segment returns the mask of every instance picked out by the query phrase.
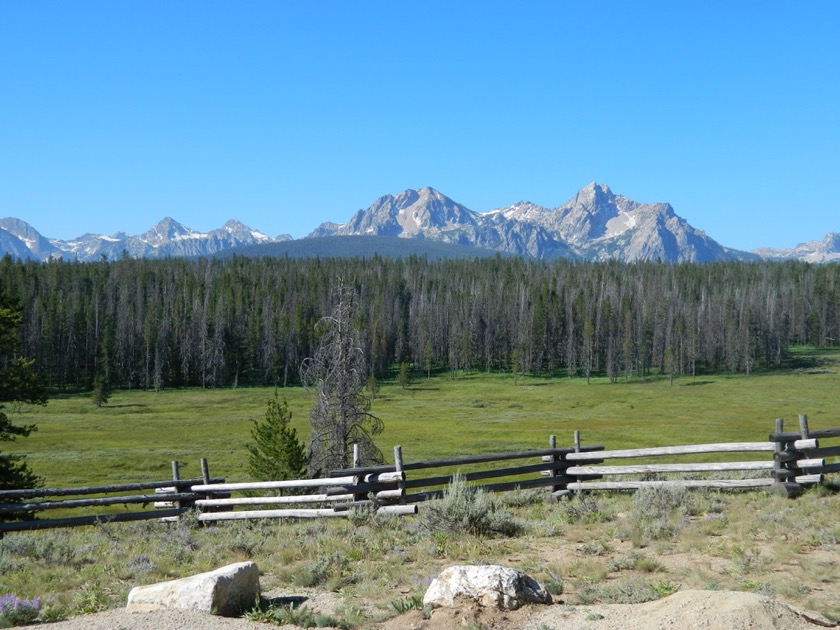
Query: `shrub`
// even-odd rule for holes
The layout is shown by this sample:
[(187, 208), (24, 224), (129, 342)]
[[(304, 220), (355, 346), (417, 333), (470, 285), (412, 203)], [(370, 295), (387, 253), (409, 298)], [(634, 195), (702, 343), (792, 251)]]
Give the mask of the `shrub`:
[(641, 603), (661, 598), (672, 594), (678, 590), (678, 586), (666, 581), (660, 581), (649, 583), (642, 580), (632, 578), (597, 584), (587, 584), (581, 587), (579, 595), (582, 604), (605, 603), (630, 604)]
[(556, 597), (562, 595), (564, 591), (564, 585), (561, 577), (552, 573), (543, 582), (544, 587), (549, 594)]
[(685, 487), (679, 486), (660, 485), (642, 487), (633, 496), (631, 513), (629, 521), (633, 528), (632, 537), (638, 544), (645, 544), (652, 540), (660, 540), (673, 537), (681, 530), (689, 514), (693, 514), (693, 503), (689, 492)]
[(626, 553), (616, 557), (611, 560), (608, 565), (608, 569), (612, 571), (635, 570), (644, 573), (664, 572), (666, 570), (664, 566), (654, 559), (650, 558), (639, 552), (635, 551), (630, 551)]
[(423, 597), (420, 595), (412, 595), (406, 597), (390, 601), (388, 604), (388, 608), (393, 612), (400, 615), (412, 610), (423, 610)]
[(505, 507), (512, 508), (519, 508), (536, 505), (540, 505), (546, 503), (546, 491), (538, 489), (526, 490), (528, 489), (520, 489), (510, 492), (501, 493), (498, 498), (499, 503)]
[(348, 562), (347, 558), (337, 551), (323, 556), (316, 560), (305, 564), (293, 577), (294, 584), (301, 587), (308, 587), (325, 586), (328, 590), (335, 591), (353, 582), (353, 577), (346, 573)]
[(591, 494), (579, 493), (567, 501), (561, 501), (558, 507), (561, 520), (567, 523), (584, 523), (588, 524), (613, 521), (614, 517), (613, 511), (610, 506), (608, 498)]
[(257, 622), (284, 626), (291, 625), (302, 628), (323, 628), (327, 627), (342, 628), (349, 628), (348, 624), (329, 616), (317, 614), (307, 607), (301, 607), (272, 605), (264, 608), (259, 605), (244, 615), (246, 619)]
[(434, 532), (467, 533), (478, 536), (514, 536), (522, 530), (508, 510), (502, 507), (495, 497), (476, 488), (467, 485), (463, 476), (456, 474), (440, 499), (429, 503), (426, 507), (421, 525), (426, 531)]

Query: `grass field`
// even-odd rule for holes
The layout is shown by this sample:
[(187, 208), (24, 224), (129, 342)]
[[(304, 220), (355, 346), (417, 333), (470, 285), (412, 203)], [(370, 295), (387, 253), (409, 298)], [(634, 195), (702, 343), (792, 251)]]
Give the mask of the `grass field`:
[[(513, 378), (510, 374), (472, 373), (457, 378), (417, 376), (406, 390), (393, 383), (383, 383), (372, 409), (384, 421), (385, 431), (376, 440), (389, 460), (395, 444), (402, 444), (405, 461), (547, 447), (549, 434), (557, 434), (558, 446), (571, 445), (573, 430), (580, 430), (584, 444), (602, 444), (611, 449), (692, 443), (764, 440), (774, 429), (775, 418), (785, 418), (788, 428), (795, 430), (799, 413), (808, 415), (812, 429), (840, 426), (840, 351), (800, 349), (790, 367), (779, 371), (749, 375), (710, 375), (676, 379), (672, 387), (664, 377), (611, 382), (606, 380)], [(5, 450), (26, 454), (29, 465), (51, 487), (60, 487), (168, 479), (172, 459), (180, 462), (183, 477), (199, 476), (199, 459), (207, 457), (211, 474), (232, 481), (247, 480), (247, 452), (252, 420), (262, 417), (273, 389), (244, 388), (215, 390), (115, 391), (106, 407), (96, 408), (86, 394), (53, 396), (46, 407), (25, 409), (14, 421), (37, 424), (39, 431), (16, 443), (2, 445)], [(311, 393), (299, 387), (278, 390), (288, 400), (300, 438), (308, 440)]]

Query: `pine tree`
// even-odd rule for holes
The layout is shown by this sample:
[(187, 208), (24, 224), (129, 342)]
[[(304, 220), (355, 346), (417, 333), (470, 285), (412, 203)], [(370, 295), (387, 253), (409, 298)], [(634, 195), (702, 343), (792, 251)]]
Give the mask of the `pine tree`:
[(305, 478), (308, 463), (305, 446), (299, 441), (296, 431), (290, 424), (292, 414), (285, 399), (280, 399), (275, 390), (274, 398), (268, 401), (265, 416), (261, 421), (254, 420), (251, 435), (254, 443), (247, 446), (249, 453), (249, 473), (254, 480), (267, 481), (278, 481)]
[[(45, 405), (47, 400), (46, 391), (40, 382), (34, 369), (34, 362), (18, 355), (18, 331), (22, 323), (22, 317), (17, 310), (0, 304), (0, 442), (14, 441), (19, 437), (26, 437), (37, 428), (33, 425), (15, 425), (4, 411), (5, 403)], [(42, 482), (30, 469), (21, 455), (0, 452), (0, 490), (30, 488), (37, 487)], [(18, 515), (22, 519), (26, 515)]]
[(102, 374), (97, 374), (94, 378), (91, 395), (91, 400), (95, 406), (100, 407), (109, 401), (111, 390), (106, 378)]
[(398, 382), (403, 389), (407, 389), (411, 384), (411, 365), (407, 362), (402, 362), (399, 367)]

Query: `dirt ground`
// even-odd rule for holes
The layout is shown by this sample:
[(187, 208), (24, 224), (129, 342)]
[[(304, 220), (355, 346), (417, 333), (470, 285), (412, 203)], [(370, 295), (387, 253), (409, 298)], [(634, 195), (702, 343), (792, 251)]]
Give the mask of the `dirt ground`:
[[(546, 606), (528, 606), (515, 611), (503, 611), (481, 608), (466, 602), (455, 608), (436, 609), (427, 620), (421, 611), (412, 611), (372, 626), (384, 630), (461, 630), (470, 625), (487, 629), (536, 630), (672, 630), (813, 630), (823, 627), (838, 627), (817, 615), (795, 609), (769, 598), (745, 592), (688, 590), (678, 592), (666, 598), (641, 604), (569, 606), (560, 603)], [(129, 614), (121, 610), (114, 610), (50, 624), (51, 630), (220, 630), (240, 628), (267, 628), (265, 624), (239, 619), (229, 619), (188, 611), (167, 611)], [(329, 595), (312, 593), (308, 603), (320, 612), (329, 613), (336, 602)]]

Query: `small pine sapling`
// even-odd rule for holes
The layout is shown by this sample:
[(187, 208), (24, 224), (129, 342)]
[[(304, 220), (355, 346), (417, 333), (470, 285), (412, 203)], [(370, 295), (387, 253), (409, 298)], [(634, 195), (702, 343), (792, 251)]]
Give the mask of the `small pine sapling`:
[(249, 473), (254, 479), (262, 481), (277, 481), (306, 478), (308, 459), (305, 446), (298, 439), (296, 429), (290, 426), (292, 414), (285, 399), (280, 399), (276, 391), (273, 399), (268, 401), (265, 415), (262, 420), (254, 420), (251, 435), (254, 443), (247, 445), (249, 453)]

